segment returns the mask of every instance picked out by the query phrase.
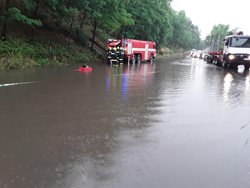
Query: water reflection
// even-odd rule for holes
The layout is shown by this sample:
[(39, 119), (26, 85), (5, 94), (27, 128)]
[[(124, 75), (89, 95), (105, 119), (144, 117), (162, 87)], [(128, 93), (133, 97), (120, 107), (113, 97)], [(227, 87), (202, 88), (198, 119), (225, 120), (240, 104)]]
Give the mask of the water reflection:
[(233, 79), (233, 77), (231, 73), (227, 73), (225, 77), (224, 78), (223, 93), (223, 101), (226, 102), (228, 101), (229, 97), (229, 95), (230, 89), (232, 85), (231, 86)]
[(223, 89), (222, 92), (222, 101), (225, 106), (231, 106), (240, 105), (242, 104), (250, 101), (249, 98), (250, 92), (249, 88), (250, 84), (250, 75), (248, 70), (241, 71), (237, 70), (223, 70), (222, 75), (224, 76), (221, 80), (222, 84), (221, 84)]
[(122, 102), (127, 100), (129, 95), (131, 95), (135, 94), (140, 90), (142, 90), (152, 84), (152, 81), (155, 73), (155, 63), (141, 63), (143, 64), (124, 65), (112, 67), (107, 67), (106, 72), (106, 93), (109, 94), (110, 90), (115, 91), (113, 90), (119, 91), (120, 89), (120, 94)]
[[(145, 63), (132, 65), (122, 65), (118, 67), (108, 67), (104, 65), (94, 65), (94, 71), (87, 75), (67, 69), (60, 71), (46, 71), (8, 80), (5, 76), (0, 76), (5, 79), (4, 83), (17, 82), (17, 80), (38, 80), (37, 84), (29, 84), (1, 89), (0, 110), (0, 187), (21, 188), (33, 187), (42, 188), (46, 187), (53, 188), (85, 187), (89, 188), (100, 187), (105, 188), (150, 187), (165, 188), (167, 184), (170, 187), (215, 187), (219, 185), (223, 187), (250, 187), (248, 179), (239, 181), (241, 177), (246, 177), (249, 161), (249, 152), (246, 140), (249, 136), (248, 124), (249, 120), (249, 102), (249, 91), (250, 77), (249, 72), (239, 73), (235, 71), (218, 69), (197, 60), (193, 62), (187, 59), (183, 62), (163, 62), (152, 64)], [(236, 107), (228, 105), (233, 101), (242, 104)], [(226, 104), (227, 108), (220, 109)], [(180, 177), (182, 182), (175, 178)], [(232, 181), (228, 181), (229, 176)]]
[(247, 94), (249, 92), (250, 80), (250, 76), (248, 72), (248, 75), (246, 77), (246, 81), (245, 82), (246, 86), (245, 93)]
[(123, 100), (127, 100), (127, 96), (128, 86), (128, 78), (127, 74), (123, 74), (122, 77), (122, 90), (121, 88), (122, 94), (122, 98)]

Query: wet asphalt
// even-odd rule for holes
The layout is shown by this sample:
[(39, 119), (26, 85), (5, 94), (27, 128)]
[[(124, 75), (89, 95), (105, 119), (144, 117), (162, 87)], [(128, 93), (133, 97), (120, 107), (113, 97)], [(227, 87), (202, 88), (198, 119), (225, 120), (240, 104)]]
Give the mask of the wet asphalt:
[(154, 188), (250, 188), (250, 71), (236, 70), (226, 70), (207, 63), (201, 60), (187, 57), (177, 60), (156, 59), (155, 63), (144, 63), (132, 65), (110, 66), (96, 62), (90, 64), (94, 69), (90, 72), (78, 72), (75, 67), (0, 71), (0, 188)]

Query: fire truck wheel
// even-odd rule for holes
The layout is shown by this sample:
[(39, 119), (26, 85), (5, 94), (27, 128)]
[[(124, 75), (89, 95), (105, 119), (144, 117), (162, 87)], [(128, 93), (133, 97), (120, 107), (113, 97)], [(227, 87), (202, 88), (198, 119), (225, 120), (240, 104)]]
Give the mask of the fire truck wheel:
[(136, 63), (141, 63), (141, 55), (139, 53), (136, 57)]
[(135, 55), (133, 55), (131, 60), (130, 61), (131, 64), (134, 64), (136, 60), (135, 59)]
[(152, 54), (150, 56), (150, 60), (149, 58), (148, 62), (152, 63), (154, 58)]

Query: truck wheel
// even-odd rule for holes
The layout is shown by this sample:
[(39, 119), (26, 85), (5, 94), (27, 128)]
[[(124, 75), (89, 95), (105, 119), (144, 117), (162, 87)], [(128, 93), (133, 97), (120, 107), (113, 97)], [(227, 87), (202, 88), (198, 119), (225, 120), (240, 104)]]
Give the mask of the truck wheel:
[(212, 64), (217, 65), (217, 59), (214, 59), (212, 63)]
[(141, 63), (141, 55), (139, 53), (136, 57), (136, 63)]
[(222, 66), (224, 68), (229, 68), (229, 63), (224, 60), (223, 59)]
[(132, 59), (130, 61), (131, 64), (134, 64), (136, 60), (135, 57), (135, 55), (132, 55)]
[(153, 63), (153, 59), (154, 59), (153, 55), (151, 53), (150, 58), (148, 61), (148, 62)]
[(125, 57), (123, 60), (123, 62), (124, 64), (128, 64), (128, 58)]
[(217, 64), (216, 65), (220, 67), (222, 66), (222, 64), (221, 60), (217, 60)]

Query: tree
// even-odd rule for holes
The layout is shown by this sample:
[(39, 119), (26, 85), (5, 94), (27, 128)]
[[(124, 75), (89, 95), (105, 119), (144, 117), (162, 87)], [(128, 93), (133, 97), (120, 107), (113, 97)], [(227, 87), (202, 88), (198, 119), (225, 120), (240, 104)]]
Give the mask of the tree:
[(133, 1), (127, 0), (125, 3), (127, 12), (129, 12), (134, 20), (134, 24), (129, 26), (123, 26), (120, 33), (127, 33), (127, 36), (133, 38), (145, 40), (153, 40), (159, 45), (164, 44), (171, 37), (172, 33), (172, 13), (171, 9), (169, 5), (169, 1), (163, 0), (158, 0), (154, 1), (148, 0), (139, 0)]
[(170, 42), (170, 44), (176, 48), (183, 48), (185, 49), (196, 48), (199, 46), (200, 42), (200, 34), (199, 29), (197, 26), (193, 25), (192, 21), (187, 17), (186, 16), (185, 11), (181, 11), (179, 12), (174, 12), (173, 27), (174, 29), (172, 38)]
[[(107, 33), (110, 34), (118, 30), (123, 26), (129, 25), (134, 23), (133, 22), (132, 15), (127, 12), (123, 0), (115, 0), (117, 1), (109, 0), (91, 0), (87, 1), (83, 1), (82, 4), (81, 8), (81, 12), (84, 11), (89, 19), (91, 20), (92, 26), (92, 31), (91, 48), (92, 50), (95, 40), (96, 33), (98, 26), (100, 28)], [(85, 5), (87, 6), (82, 6)]]
[[(3, 21), (4, 24), (3, 25), (1, 35), (1, 39), (4, 40), (6, 39), (7, 31), (7, 25), (13, 22), (20, 22), (27, 25), (32, 26), (41, 26), (42, 24), (43, 23), (39, 20), (33, 19), (30, 17), (22, 13), (20, 9), (15, 6), (11, 6), (11, 2), (10, 0), (6, 0), (5, 5), (4, 11), (2, 15), (0, 16), (0, 20)], [(25, 0), (24, 2), (26, 2)]]
[(6, 40), (7, 27), (8, 23), (8, 12), (10, 5), (10, 0), (6, 0), (5, 2), (5, 6), (3, 12), (3, 13), (0, 18), (0, 21), (3, 22), (3, 25), (1, 34), (1, 38), (2, 40)]
[(229, 25), (217, 24), (219, 25), (214, 25), (211, 32), (209, 33), (211, 34), (206, 37), (206, 42), (208, 46), (209, 46), (211, 51), (216, 51), (220, 50), (223, 46), (223, 40), (222, 40), (229, 32)]
[(5, 40), (7, 31), (7, 25), (13, 23), (20, 22), (29, 26), (33, 32), (34, 26), (39, 26), (43, 24), (48, 28), (62, 32), (68, 37), (68, 45), (73, 37), (77, 42), (80, 35), (85, 37), (84, 28), (85, 20), (87, 24), (91, 23), (92, 29), (91, 36), (87, 36), (91, 41), (91, 49), (93, 49), (95, 41), (95, 37), (98, 35), (105, 39), (109, 37), (120, 38), (123, 34), (128, 38), (132, 38), (144, 40), (152, 40), (156, 42), (158, 47), (163, 46), (170, 46), (177, 48), (182, 48), (187, 49), (198, 45), (200, 41), (200, 37), (199, 28), (193, 24), (189, 18), (187, 18), (184, 11), (177, 12), (172, 9), (170, 3), (172, 0), (113, 0), (20, 0), (16, 1), (8, 0), (4, 0), (4, 4), (1, 0), (2, 11), (0, 13), (0, 18), (2, 25), (1, 35)]

